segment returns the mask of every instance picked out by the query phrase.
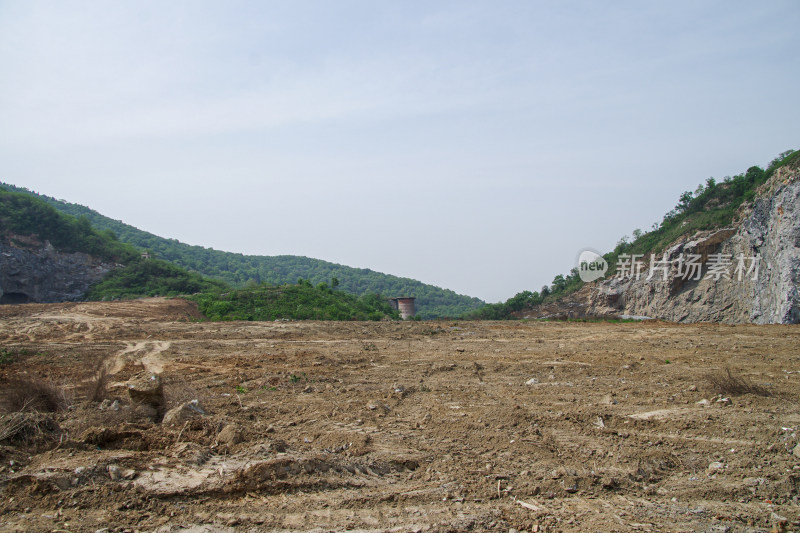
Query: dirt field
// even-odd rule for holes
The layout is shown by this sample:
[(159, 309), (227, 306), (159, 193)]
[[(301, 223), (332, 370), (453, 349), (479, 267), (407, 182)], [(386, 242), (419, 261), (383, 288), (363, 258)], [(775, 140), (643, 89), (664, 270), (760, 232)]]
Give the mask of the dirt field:
[[(20, 378), (63, 386), (72, 406), (51, 414), (4, 415), (0, 438), (0, 528), (4, 531), (340, 531), (778, 531), (800, 528), (800, 450), (797, 431), (800, 427), (800, 328), (789, 326), (680, 325), (660, 323), (457, 322), (361, 323), (280, 322), (203, 323), (187, 302), (155, 299), (135, 302), (6, 306), (0, 308), (0, 382), (7, 396)], [(131, 404), (126, 382), (142, 370), (161, 375), (167, 409), (196, 398), (207, 413), (170, 425), (154, 422), (162, 415)], [(110, 372), (104, 402), (86, 400), (101, 367)], [(720, 401), (714, 384), (721, 386), (727, 401)]]

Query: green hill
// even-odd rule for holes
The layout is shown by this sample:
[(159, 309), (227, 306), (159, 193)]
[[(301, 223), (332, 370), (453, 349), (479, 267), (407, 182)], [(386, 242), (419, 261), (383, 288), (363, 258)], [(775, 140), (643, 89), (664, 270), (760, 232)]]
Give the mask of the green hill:
[(0, 239), (17, 247), (27, 247), (31, 245), (18, 240), (17, 236), (36, 236), (39, 241), (49, 241), (54, 248), (62, 252), (81, 252), (122, 265), (92, 287), (86, 297), (95, 300), (159, 295), (170, 296), (224, 289), (223, 283), (206, 279), (197, 274), (163, 261), (141, 259), (141, 253), (131, 245), (120, 242), (110, 230), (97, 231), (86, 217), (79, 218), (60, 212), (40, 199), (31, 195), (0, 189)]
[(301, 280), (298, 284), (277, 286), (264, 285), (220, 293), (206, 293), (194, 297), (204, 315), (213, 320), (272, 320), (283, 318), (302, 320), (379, 320), (387, 317), (399, 320), (399, 313), (391, 309), (387, 301), (379, 295), (365, 295), (360, 297), (340, 291), (334, 290), (324, 283), (314, 287), (309, 281)]
[(26, 194), (0, 189), (0, 238), (6, 240), (11, 238), (11, 234), (22, 235), (37, 235), (40, 239), (49, 241), (56, 249), (66, 252), (83, 252), (102, 259), (123, 263), (127, 263), (140, 255), (132, 246), (120, 243), (111, 231), (97, 231), (86, 217), (78, 218), (60, 213), (42, 200)]
[(146, 296), (175, 296), (222, 290), (226, 288), (225, 284), (216, 280), (211, 280), (200, 275), (167, 262), (156, 259), (143, 259), (137, 258), (124, 267), (113, 271), (103, 280), (92, 286), (87, 296), (89, 300), (104, 300), (134, 298)]
[(420, 318), (452, 317), (461, 315), (484, 305), (483, 301), (411, 279), (384, 274), (367, 269), (358, 269), (321, 260), (298, 256), (263, 256), (245, 255), (185, 244), (173, 239), (166, 239), (104, 216), (89, 208), (35, 193), (19, 187), (0, 183), (0, 188), (35, 196), (61, 212), (78, 217), (85, 217), (94, 227), (104, 231), (110, 230), (121, 241), (150, 252), (156, 257), (205, 276), (226, 282), (236, 287), (244, 287), (247, 283), (280, 285), (296, 283), (299, 278), (309, 280), (312, 284), (327, 283), (334, 278), (339, 279), (339, 289), (358, 296), (378, 293), (387, 296), (413, 296), (417, 298), (417, 311)]

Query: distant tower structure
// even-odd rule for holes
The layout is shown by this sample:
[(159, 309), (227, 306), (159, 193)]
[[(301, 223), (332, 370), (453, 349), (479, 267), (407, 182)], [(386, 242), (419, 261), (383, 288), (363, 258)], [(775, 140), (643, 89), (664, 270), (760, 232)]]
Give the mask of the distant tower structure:
[(415, 302), (415, 297), (398, 297), (396, 298), (391, 298), (389, 302), (392, 308), (399, 311), (402, 319), (407, 319), (412, 318), (416, 315)]

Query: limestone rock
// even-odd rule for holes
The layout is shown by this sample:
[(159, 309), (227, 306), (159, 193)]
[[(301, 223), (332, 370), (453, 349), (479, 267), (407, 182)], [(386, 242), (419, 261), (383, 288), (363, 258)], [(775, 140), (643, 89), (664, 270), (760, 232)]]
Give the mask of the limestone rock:
[(241, 433), (236, 426), (232, 425), (226, 425), (220, 432), (217, 437), (217, 441), (222, 444), (233, 445), (240, 443), (242, 439)]
[(154, 408), (158, 410), (162, 409), (164, 405), (163, 385), (159, 375), (148, 372), (140, 372), (132, 377), (127, 383), (127, 387), (132, 403), (140, 405), (146, 405)]
[(206, 412), (197, 399), (184, 403), (167, 411), (163, 417), (162, 424), (167, 425), (175, 425), (182, 424), (188, 420), (196, 417), (206, 415)]

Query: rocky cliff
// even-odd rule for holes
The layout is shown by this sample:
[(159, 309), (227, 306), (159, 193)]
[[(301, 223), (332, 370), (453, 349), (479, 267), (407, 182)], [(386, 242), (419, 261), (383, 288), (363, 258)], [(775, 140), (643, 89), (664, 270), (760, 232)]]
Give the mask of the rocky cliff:
[(10, 235), (0, 241), (0, 303), (54, 302), (82, 300), (91, 284), (101, 280), (115, 265), (107, 262), (103, 262), (84, 253), (66, 253), (58, 251), (46, 241), (42, 243), (33, 238)]
[(730, 323), (800, 323), (800, 172), (796, 166), (781, 168), (759, 189), (755, 200), (741, 210), (733, 227), (698, 234), (675, 243), (662, 256), (654, 258), (627, 258), (624, 275), (620, 267), (613, 278), (584, 287), (578, 298), (581, 302), (580, 314), (588, 316), (637, 315), (679, 322), (712, 321)]
[(757, 190), (754, 202), (743, 204), (732, 227), (697, 233), (674, 242), (665, 252), (654, 257), (620, 256), (616, 271), (603, 280), (585, 284), (581, 289), (562, 298), (514, 313), (517, 318), (605, 318), (625, 316), (660, 319), (678, 322), (721, 322), (725, 323), (792, 324), (800, 322), (800, 161), (777, 169), (770, 179)]

